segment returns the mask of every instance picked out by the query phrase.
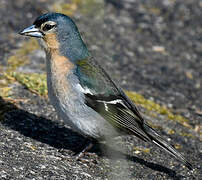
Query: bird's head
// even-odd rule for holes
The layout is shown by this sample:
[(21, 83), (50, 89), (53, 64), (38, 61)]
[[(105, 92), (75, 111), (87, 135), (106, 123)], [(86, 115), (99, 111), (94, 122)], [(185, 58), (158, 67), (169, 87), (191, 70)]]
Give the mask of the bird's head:
[(67, 56), (69, 58), (73, 60), (77, 60), (83, 58), (88, 55), (88, 51), (81, 37), (77, 27), (71, 18), (63, 14), (57, 13), (48, 13), (38, 17), (30, 27), (26, 28), (19, 33), (21, 35), (29, 36), (39, 38), (42, 40), (46, 50), (49, 51), (54, 49), (58, 49), (61, 55)]

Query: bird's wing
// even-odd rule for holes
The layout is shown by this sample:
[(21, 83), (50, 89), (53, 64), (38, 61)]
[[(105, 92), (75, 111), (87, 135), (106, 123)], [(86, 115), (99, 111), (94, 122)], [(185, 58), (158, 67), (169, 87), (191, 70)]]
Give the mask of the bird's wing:
[(134, 134), (143, 140), (150, 141), (149, 136), (143, 130), (143, 119), (135, 106), (127, 97), (122, 90), (117, 87), (103, 69), (94, 61), (89, 59), (87, 60), (82, 60), (77, 62), (77, 66), (75, 72), (74, 72), (78, 78), (80, 83), (79, 85), (80, 91), (84, 92), (86, 104), (100, 114), (106, 120), (114, 126), (123, 131), (127, 131), (127, 133)]
[(192, 165), (177, 151), (162, 138), (161, 138), (159, 134), (146, 123), (143, 119), (135, 106), (125, 94), (122, 90), (117, 87), (106, 73), (94, 60), (89, 59), (87, 60), (82, 60), (77, 62), (77, 66), (75, 72), (74, 72), (78, 78), (80, 84), (79, 84), (78, 88), (82, 91), (85, 96), (86, 104), (100, 114), (101, 116), (115, 127), (130, 134), (133, 134), (145, 141), (150, 141), (157, 145), (172, 155), (177, 159), (184, 163), (189, 169), (192, 169)]

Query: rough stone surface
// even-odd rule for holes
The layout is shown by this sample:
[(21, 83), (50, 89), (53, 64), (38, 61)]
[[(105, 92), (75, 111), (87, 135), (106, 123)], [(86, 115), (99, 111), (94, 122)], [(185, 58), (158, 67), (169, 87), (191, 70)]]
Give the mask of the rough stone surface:
[[(85, 157), (89, 162), (75, 161), (74, 154), (85, 145), (85, 139), (72, 131), (57, 116), (48, 99), (34, 94), (18, 83), (13, 84), (13, 95), (15, 102), (9, 101), (0, 96), (1, 108), (9, 106), (8, 111), (0, 121), (0, 179), (112, 179), (200, 179), (202, 175), (202, 145), (201, 140), (202, 97), (201, 93), (202, 83), (202, 43), (201, 39), (202, 35), (202, 4), (200, 0), (156, 0), (150, 1), (122, 0), (118, 1), (114, 0), (89, 0), (89, 11), (87, 5), (83, 7), (78, 7), (73, 16), (88, 46), (97, 59), (107, 70), (112, 77), (125, 89), (135, 91), (143, 95), (147, 98), (173, 109), (174, 112), (179, 113), (190, 121), (191, 128), (184, 127), (175, 121), (171, 121), (160, 115), (156, 118), (145, 116), (147, 120), (160, 126), (159, 133), (174, 144), (181, 145), (179, 151), (183, 153), (194, 166), (194, 170), (190, 171), (179, 162), (172, 158), (157, 147), (141, 141), (134, 137), (123, 137), (111, 140), (105, 144), (98, 145)], [(8, 57), (14, 54), (15, 50), (21, 48), (22, 44), (26, 39), (17, 35), (18, 31), (32, 23), (36, 17), (45, 12), (53, 10), (53, 4), (67, 2), (71, 3), (75, 1), (17, 0), (0, 0), (0, 28), (0, 64), (5, 67)], [(42, 73), (46, 70), (42, 63), (44, 55), (41, 50), (37, 50), (30, 54), (30, 63), (24, 67), (19, 67), (17, 71)], [(134, 150), (134, 146), (150, 149), (150, 153)], [(175, 134), (169, 134), (169, 130), (175, 130)]]

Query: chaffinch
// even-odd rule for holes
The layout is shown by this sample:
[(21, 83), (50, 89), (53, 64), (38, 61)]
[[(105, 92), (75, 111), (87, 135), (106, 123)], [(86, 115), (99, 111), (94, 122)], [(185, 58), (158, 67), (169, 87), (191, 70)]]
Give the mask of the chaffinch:
[[(134, 135), (145, 141), (154, 143), (166, 151), (185, 164), (188, 168), (192, 168), (191, 164), (178, 152), (162, 138), (160, 136), (156, 131), (147, 124), (140, 114), (135, 105), (117, 85), (113, 82), (109, 76), (91, 55), (81, 37), (76, 25), (71, 18), (63, 14), (57, 13), (48, 13), (39, 17), (34, 21), (33, 25), (21, 31), (20, 34), (27, 36), (35, 37), (40, 39), (45, 50), (46, 54), (47, 76), (48, 94), (51, 102), (58, 113), (67, 124), (74, 130), (86, 137), (93, 139), (100, 140), (126, 134)], [(79, 154), (79, 158), (86, 151), (93, 146), (90, 142), (83, 151)]]

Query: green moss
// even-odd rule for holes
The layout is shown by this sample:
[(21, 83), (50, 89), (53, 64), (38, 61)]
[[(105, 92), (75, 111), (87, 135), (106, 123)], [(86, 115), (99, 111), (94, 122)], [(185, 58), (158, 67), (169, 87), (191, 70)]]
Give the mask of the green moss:
[(189, 133), (181, 132), (178, 134), (185, 137), (189, 137), (194, 138), (195, 136)]
[(150, 149), (148, 148), (134, 147), (132, 148), (134, 149), (136, 154), (139, 154), (141, 152), (146, 153), (150, 153)]
[(9, 87), (10, 81), (6, 78), (4, 74), (0, 74), (0, 97), (7, 98), (11, 96), (12, 95), (11, 90), (13, 88)]
[(75, 2), (67, 3), (61, 3), (55, 2), (57, 3), (54, 3), (52, 8), (53, 10), (53, 11), (65, 14), (69, 16), (73, 16), (73, 15), (78, 8), (78, 6)]
[(15, 82), (15, 78), (12, 77), (11, 73), (17, 69), (17, 68), (26, 64), (29, 60), (30, 59), (26, 56), (28, 55), (33, 51), (39, 48), (38, 44), (36, 40), (32, 38), (33, 39), (30, 39), (21, 45), (23, 46), (17, 50), (14, 55), (10, 56), (7, 61), (7, 67), (0, 66), (0, 96), (3, 98), (7, 98), (11, 96), (12, 92), (12, 88), (9, 87), (11, 84)]
[(163, 130), (162, 126), (154, 124), (150, 122), (147, 122), (152, 128), (160, 130)]
[[(37, 94), (41, 96), (47, 96), (47, 92), (46, 75), (42, 74), (30, 73), (20, 73), (12, 72), (14, 73), (9, 73), (5, 74), (5, 78), (6, 77), (8, 81), (16, 81), (20, 83), (26, 87), (32, 92)], [(170, 119), (169, 117), (172, 117), (171, 120), (175, 120), (175, 117), (177, 117), (178, 122), (185, 126), (186, 127), (190, 127), (186, 119), (179, 115), (176, 115), (171, 112), (171, 110), (169, 110), (165, 107), (162, 107), (154, 102), (150, 100), (145, 99), (142, 95), (130, 91), (126, 91), (126, 93), (136, 104), (140, 105), (146, 109), (148, 110), (148, 114), (150, 115), (150, 113), (156, 116), (158, 116), (158, 114), (161, 114), (168, 117), (168, 119)], [(6, 81), (1, 81), (0, 79), (0, 91), (1, 89), (0, 95), (4, 98), (10, 97), (11, 93), (11, 88), (8, 87)], [(191, 137), (191, 138), (195, 137), (192, 134), (183, 132), (176, 132), (173, 130), (169, 130), (168, 134), (174, 134), (176, 133), (182, 136)], [(145, 153), (149, 153), (149, 149), (145, 148), (147, 149), (136, 148), (135, 146), (134, 151), (135, 149), (137, 154), (139, 150), (140, 151)], [(5, 108), (1, 109), (0, 114), (0, 118), (1, 118), (8, 107), (6, 105)], [(163, 127), (159, 126), (149, 123), (153, 128), (161, 130), (162, 128)], [(185, 119), (186, 121), (183, 120)]]
[(101, 14), (99, 13), (103, 11), (103, 4), (104, 6), (103, 0), (71, 0), (71, 2), (69, 3), (61, 3), (55, 2), (57, 3), (53, 4), (53, 10), (57, 12), (63, 13), (67, 15), (72, 16), (75, 12), (77, 10), (81, 13), (85, 15), (90, 15)]
[(171, 129), (168, 131), (168, 135), (169, 133), (170, 135), (175, 134), (175, 131)]
[(7, 61), (7, 72), (11, 72), (15, 70), (19, 67), (25, 65), (27, 62), (28, 64), (29, 59), (27, 55), (28, 55), (33, 51), (39, 48), (38, 42), (34, 39), (32, 38), (30, 39), (24, 43), (23, 43), (21, 48), (16, 51), (14, 55), (10, 56)]
[[(134, 92), (129, 91), (125, 91), (126, 93), (131, 99), (133, 101), (137, 104), (142, 106), (143, 107), (154, 117), (158, 116), (158, 114), (160, 114), (168, 117), (168, 119), (176, 121), (186, 127), (191, 128), (193, 128), (189, 125), (188, 120), (180, 115), (172, 113), (167, 107), (163, 106), (160, 105), (151, 100), (146, 99), (141, 95)], [(46, 76), (45, 75), (32, 73), (32, 74), (21, 73), (17, 73), (9, 72), (9, 71), (3, 75), (9, 80), (12, 81), (13, 79), (17, 81), (25, 86), (31, 91), (37, 94), (42, 96), (46, 96), (47, 94)], [(16, 54), (18, 56), (14, 57), (10, 57), (9, 59), (9, 63), (11, 66), (10, 70), (16, 69), (16, 68), (21, 65), (25, 63), (19, 58), (21, 54), (25, 56), (37, 48), (38, 48), (38, 44), (36, 44), (31, 40), (25, 44), (26, 46), (25, 50), (19, 49)], [(2, 92), (2, 96), (5, 97), (9, 96), (10, 90), (11, 89), (5, 86)], [(20, 59), (19, 65), (15, 62), (19, 60)], [(161, 129), (162, 128), (158, 126), (157, 128)], [(152, 125), (153, 128), (156, 125)], [(1, 88), (1, 83), (0, 86)]]
[(97, 15), (101, 13), (103, 9), (103, 5), (104, 5), (102, 0), (84, 0), (86, 1), (80, 0), (72, 0), (72, 1), (77, 3), (79, 8), (80, 12), (85, 15), (95, 15), (95, 14)]
[[(7, 61), (7, 66), (6, 68), (1, 66), (0, 69), (1, 70), (0, 73), (0, 119), (2, 120), (4, 117), (5, 112), (7, 112), (10, 110), (14, 109), (15, 106), (13, 105), (12, 93), (12, 89), (10, 85), (14, 83), (16, 80), (12, 75), (15, 70), (19, 67), (25, 65), (28, 61), (29, 60), (27, 56), (29, 54), (34, 50), (38, 48), (38, 44), (36, 40), (32, 39), (31, 39), (24, 43), (23, 43), (21, 48), (16, 51), (15, 50), (15, 54), (9, 57)], [(11, 103), (9, 102), (10, 100), (12, 103)]]
[(33, 51), (39, 48), (38, 43), (35, 39), (32, 38), (22, 44), (22, 47), (15, 51), (15, 54), (9, 57), (7, 61), (7, 67), (5, 68), (1, 66), (0, 67), (1, 72), (0, 75), (0, 96), (4, 99), (11, 97), (12, 93), (12, 88), (10, 87), (8, 87), (16, 81), (16, 77), (14, 75), (19, 73), (13, 73), (17, 68), (26, 64), (29, 60), (28, 55)]
[(180, 144), (176, 144), (174, 145), (175, 149), (182, 149), (182, 146)]
[(44, 74), (28, 73), (17, 73), (15, 72), (10, 75), (16, 79), (16, 81), (17, 81), (26, 87), (31, 91), (37, 94), (42, 96), (46, 96), (47, 95), (47, 91), (46, 76)]
[(149, 12), (155, 15), (160, 15), (161, 11), (160, 9), (155, 7), (150, 7), (152, 8), (146, 8), (148, 11)]
[(12, 95), (11, 88), (9, 87), (0, 87), (0, 96), (6, 98), (10, 97)]
[[(192, 127), (188, 124), (189, 120), (179, 115), (174, 114), (167, 108), (158, 104), (153, 101), (145, 99), (143, 96), (134, 92), (129, 91), (125, 91), (126, 93), (130, 98), (133, 101), (137, 104), (140, 105), (146, 109), (146, 110), (154, 112), (168, 117), (168, 119), (176, 121), (186, 127)], [(46, 96), (47, 94), (46, 76), (42, 74), (28, 73), (30, 74), (22, 73), (18, 73), (14, 72), (16, 73), (12, 73), (11, 72), (10, 77), (16, 78), (14, 79), (25, 86), (31, 91), (42, 96)], [(157, 128), (162, 128), (158, 126)], [(155, 114), (153, 113), (152, 113), (153, 115)], [(151, 126), (154, 127), (154, 125)]]
[(188, 124), (189, 120), (185, 118), (180, 115), (172, 113), (167, 107), (163, 106), (160, 105), (151, 100), (148, 100), (146, 99), (141, 95), (134, 92), (129, 91), (125, 91), (125, 92), (130, 98), (133, 101), (137, 104), (145, 108), (146, 110), (151, 111), (157, 112), (159, 114), (164, 115), (168, 117), (168, 119), (176, 121), (186, 127), (191, 128), (192, 128), (191, 125)]

